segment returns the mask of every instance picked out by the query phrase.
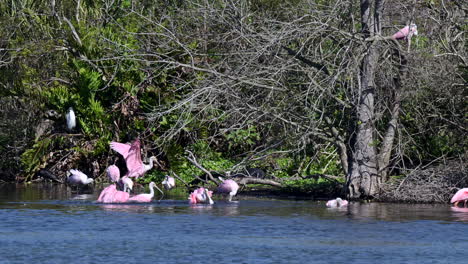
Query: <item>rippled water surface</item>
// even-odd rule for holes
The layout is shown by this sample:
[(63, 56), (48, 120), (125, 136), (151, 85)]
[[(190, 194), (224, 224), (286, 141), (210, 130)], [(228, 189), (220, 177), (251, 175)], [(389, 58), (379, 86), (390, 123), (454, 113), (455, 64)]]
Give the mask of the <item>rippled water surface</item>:
[(103, 205), (95, 202), (99, 189), (93, 194), (75, 195), (63, 185), (0, 185), (0, 263), (231, 263), (460, 263), (467, 263), (468, 237), (468, 209), (452, 208), (448, 205), (417, 205), (372, 203), (368, 204), (352, 203), (347, 210), (327, 209), (324, 201), (304, 201), (239, 198), (238, 202), (229, 203), (217, 200), (215, 205), (190, 206), (184, 196), (171, 196), (170, 192), (163, 200), (147, 204), (123, 204)]

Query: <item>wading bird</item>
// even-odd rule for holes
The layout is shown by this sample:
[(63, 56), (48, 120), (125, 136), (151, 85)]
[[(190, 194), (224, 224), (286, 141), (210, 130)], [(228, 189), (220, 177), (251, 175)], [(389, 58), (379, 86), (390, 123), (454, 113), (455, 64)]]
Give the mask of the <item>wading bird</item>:
[(125, 176), (121, 178), (120, 177), (120, 172), (119, 168), (115, 165), (111, 165), (106, 170), (109, 180), (114, 183), (117, 183), (118, 190), (131, 193), (130, 192), (133, 188), (133, 182), (129, 177)]
[(67, 127), (68, 131), (72, 131), (76, 126), (76, 120), (75, 113), (72, 107), (69, 107), (67, 111), (66, 116)]
[(139, 202), (144, 203), (151, 202), (151, 201), (154, 196), (154, 192), (153, 188), (155, 188), (157, 189), (163, 194), (162, 190), (159, 189), (154, 182), (150, 182), (149, 186), (150, 192), (149, 194), (143, 193), (145, 194), (141, 194), (131, 197), (130, 196), (129, 202)]
[(71, 169), (69, 172), (70, 174), (67, 179), (67, 181), (70, 185), (83, 186), (89, 184), (93, 182), (93, 179), (88, 177), (87, 175), (80, 171), (75, 169)]
[(348, 201), (340, 198), (335, 198), (337, 199), (327, 201), (326, 206), (329, 207), (333, 208), (340, 207), (344, 207), (348, 205)]
[(110, 147), (115, 151), (122, 155), (124, 157), (128, 171), (125, 176), (138, 178), (141, 177), (149, 170), (153, 167), (153, 162), (156, 161), (156, 157), (151, 156), (149, 160), (149, 164), (147, 165), (142, 162), (141, 156), (140, 143), (139, 139), (137, 139), (131, 143), (127, 143), (111, 142)]
[(200, 203), (205, 204), (214, 204), (213, 200), (211, 199), (212, 193), (213, 192), (208, 190), (208, 189), (201, 187), (192, 192), (189, 196), (189, 203), (192, 204), (196, 204)]
[(128, 202), (129, 198), (129, 193), (117, 190), (116, 185), (115, 183), (114, 183), (102, 190), (97, 201), (97, 202), (104, 203), (124, 203)]
[(168, 175), (166, 175), (164, 180), (163, 180), (162, 184), (166, 190), (169, 190), (175, 187), (175, 181), (174, 177), (172, 177)]
[(114, 182), (118, 182), (120, 178), (120, 172), (119, 168), (115, 165), (110, 165), (106, 170), (107, 175), (110, 181), (116, 183)]
[(417, 27), (416, 24), (410, 24), (409, 26), (405, 26), (405, 27), (401, 29), (392, 36), (393, 39), (398, 40), (407, 39), (412, 37), (412, 35), (418, 35)]
[(459, 203), (463, 201), (464, 202), (464, 206), (465, 208), (468, 200), (468, 188), (463, 188), (461, 189), (455, 193), (455, 194), (451, 199), (450, 203), (454, 203), (454, 206), (457, 207)]
[(134, 183), (133, 182), (129, 177), (125, 176), (120, 179), (119, 183), (123, 191), (126, 192), (130, 193), (132, 191)]
[(230, 202), (235, 195), (236, 195), (239, 188), (239, 186), (234, 180), (228, 179), (225, 180), (221, 177), (217, 177), (222, 181), (220, 185), (218, 186), (217, 191), (223, 194), (228, 196), (228, 201)]

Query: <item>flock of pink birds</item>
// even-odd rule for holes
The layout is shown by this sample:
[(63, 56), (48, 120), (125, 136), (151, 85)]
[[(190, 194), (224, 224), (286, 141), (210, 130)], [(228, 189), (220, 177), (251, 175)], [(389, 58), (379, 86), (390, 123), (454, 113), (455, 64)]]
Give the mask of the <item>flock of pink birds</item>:
[[(111, 165), (106, 169), (106, 173), (112, 184), (103, 189), (98, 198), (97, 202), (104, 203), (128, 203), (132, 202), (145, 203), (151, 202), (154, 196), (154, 188), (158, 189), (164, 196), (163, 191), (153, 182), (148, 183), (150, 192), (136, 195), (130, 196), (133, 186), (132, 177), (137, 178), (142, 177), (146, 172), (152, 168), (155, 157), (151, 157), (148, 166), (141, 161), (140, 142), (137, 138), (134, 142), (125, 144), (116, 142), (110, 142), (111, 148), (116, 151), (124, 157), (128, 171), (127, 175), (120, 177), (120, 169), (115, 165)], [(214, 193), (206, 188), (200, 187), (193, 191), (188, 198), (190, 204), (213, 204), (212, 195)], [(217, 189), (218, 192), (227, 196), (227, 200), (231, 202), (233, 197), (237, 194), (239, 186), (234, 180), (228, 179), (225, 180), (219, 176), (221, 182)], [(67, 181), (73, 185), (85, 185), (93, 182), (93, 179), (88, 177), (87, 175), (78, 170), (71, 169)], [(468, 201), (468, 188), (462, 188), (451, 199), (450, 203), (457, 207), (459, 203), (463, 202), (465, 208)], [(341, 198), (337, 198), (326, 202), (326, 206), (330, 208), (344, 208), (348, 206), (349, 202)], [(165, 189), (169, 190), (175, 187), (175, 179), (167, 175), (162, 183)]]
[[(132, 203), (130, 202), (146, 203), (151, 202), (154, 196), (154, 187), (164, 195), (163, 191), (153, 182), (148, 183), (150, 192), (131, 196), (130, 193), (133, 189), (133, 182), (131, 178), (136, 178), (143, 177), (146, 172), (153, 168), (154, 162), (157, 159), (153, 156), (149, 158), (149, 164), (144, 164), (141, 158), (141, 145), (139, 139), (137, 139), (131, 143), (110, 142), (111, 149), (119, 153), (125, 160), (128, 173), (121, 177), (119, 168), (115, 165), (111, 165), (106, 169), (106, 173), (111, 184), (102, 190), (98, 198), (97, 202), (102, 203)], [(202, 187), (195, 190), (190, 194), (188, 199), (190, 204), (213, 204), (212, 196), (214, 192)], [(219, 193), (227, 195), (230, 202), (236, 194), (239, 188), (238, 184), (232, 180), (224, 180), (220, 177), (221, 183), (218, 188)], [(86, 185), (93, 182), (93, 179), (88, 177), (87, 175), (78, 170), (72, 169), (67, 180), (69, 184), (81, 186)], [(169, 190), (175, 187), (175, 178), (166, 175), (165, 178), (161, 183), (165, 190)]]

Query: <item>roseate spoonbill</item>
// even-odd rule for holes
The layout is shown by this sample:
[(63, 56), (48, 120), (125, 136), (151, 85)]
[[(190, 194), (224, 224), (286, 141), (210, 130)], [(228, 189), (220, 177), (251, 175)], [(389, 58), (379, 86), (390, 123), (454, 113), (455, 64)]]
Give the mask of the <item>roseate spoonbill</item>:
[(168, 175), (166, 175), (164, 180), (163, 180), (162, 184), (166, 190), (169, 190), (175, 187), (175, 181), (174, 177), (172, 177)]
[(234, 180), (228, 179), (225, 180), (221, 177), (217, 177), (223, 182), (218, 186), (217, 191), (223, 194), (227, 194), (228, 196), (228, 201), (231, 202), (232, 198), (236, 195), (239, 188), (239, 186)]
[(153, 188), (157, 188), (161, 193), (163, 193), (156, 185), (154, 182), (150, 182), (149, 186), (150, 192), (149, 194), (141, 194), (131, 197), (130, 197), (129, 201), (132, 202), (140, 202), (144, 203), (147, 202), (151, 202), (151, 201), (154, 196), (154, 192)]
[(67, 127), (68, 131), (72, 131), (76, 126), (76, 118), (75, 113), (72, 107), (69, 107), (66, 114), (66, 119)]
[(124, 203), (128, 201), (129, 199), (129, 193), (117, 190), (116, 185), (117, 184), (112, 184), (102, 190), (97, 201), (97, 202), (104, 203)]
[(120, 172), (119, 168), (115, 165), (110, 165), (106, 170), (107, 175), (110, 181), (113, 182), (118, 182), (120, 178)]
[(416, 24), (411, 24), (408, 26), (406, 26), (393, 35), (392, 38), (396, 40), (407, 39), (411, 37), (413, 35), (418, 35), (417, 27)]
[(208, 189), (201, 187), (192, 192), (189, 196), (189, 203), (192, 204), (202, 203), (207, 204), (214, 204), (213, 200), (211, 199), (212, 193), (213, 192), (208, 190)]
[(141, 156), (140, 143), (139, 139), (137, 139), (131, 143), (127, 143), (111, 142), (110, 147), (124, 157), (128, 171), (126, 176), (130, 177), (134, 177), (138, 178), (141, 177), (149, 170), (153, 167), (153, 162), (156, 161), (156, 157), (151, 156), (149, 160), (149, 164), (147, 165), (142, 162)]
[(348, 201), (340, 198), (335, 198), (337, 199), (327, 201), (326, 206), (329, 207), (333, 208), (340, 207), (344, 207), (348, 205)]
[(454, 206), (457, 207), (459, 203), (463, 201), (464, 203), (464, 207), (466, 207), (466, 204), (468, 200), (468, 188), (463, 188), (461, 189), (455, 193), (455, 194), (451, 199), (450, 203), (454, 203)]

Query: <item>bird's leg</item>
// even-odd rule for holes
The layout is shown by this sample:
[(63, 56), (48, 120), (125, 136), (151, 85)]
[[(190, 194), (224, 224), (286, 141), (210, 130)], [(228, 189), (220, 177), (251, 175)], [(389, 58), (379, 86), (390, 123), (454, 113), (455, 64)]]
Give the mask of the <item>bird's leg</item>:
[(455, 208), (456, 206), (457, 208), (459, 201), (456, 201), (454, 204)]
[(233, 197), (233, 195), (229, 194), (228, 197), (228, 201), (231, 202)]
[(467, 200), (464, 200), (464, 206), (466, 209), (467, 205), (466, 207), (467, 203)]

